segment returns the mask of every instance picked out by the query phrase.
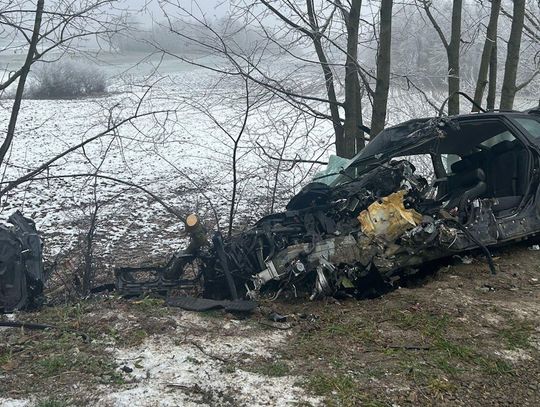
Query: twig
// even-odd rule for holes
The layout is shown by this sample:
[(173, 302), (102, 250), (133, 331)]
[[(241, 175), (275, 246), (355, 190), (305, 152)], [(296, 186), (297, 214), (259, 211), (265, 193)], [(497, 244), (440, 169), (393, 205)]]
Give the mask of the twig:
[(194, 341), (190, 340), (186, 340), (185, 342), (192, 345), (197, 348), (200, 352), (204, 354), (204, 355), (217, 360), (223, 363), (227, 364), (231, 362), (230, 360), (211, 353), (207, 352), (201, 345)]

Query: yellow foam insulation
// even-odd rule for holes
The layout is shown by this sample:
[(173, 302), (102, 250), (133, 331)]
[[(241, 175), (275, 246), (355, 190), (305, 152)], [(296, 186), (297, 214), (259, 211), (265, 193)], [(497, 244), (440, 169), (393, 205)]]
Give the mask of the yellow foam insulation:
[(403, 202), (406, 191), (402, 190), (391, 194), (386, 197), (382, 198), (382, 202), (374, 202), (365, 210), (360, 213), (358, 217), (363, 232), (368, 236), (377, 236), (382, 237), (389, 241), (394, 241), (407, 230), (411, 229), (419, 224), (422, 219), (422, 215), (413, 209), (406, 209)]

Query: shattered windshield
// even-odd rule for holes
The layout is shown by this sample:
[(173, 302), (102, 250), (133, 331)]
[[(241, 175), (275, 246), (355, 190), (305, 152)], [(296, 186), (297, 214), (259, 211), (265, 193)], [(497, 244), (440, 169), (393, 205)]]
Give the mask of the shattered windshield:
[(341, 171), (340, 175), (331, 185), (336, 186), (352, 180), (359, 175), (384, 162), (399, 154), (401, 156), (405, 149), (416, 147), (433, 139), (439, 134), (437, 130), (447, 123), (441, 119), (424, 119), (411, 120), (393, 127), (388, 128), (382, 131), (374, 140), (369, 142), (366, 146), (357, 156), (353, 158), (348, 166)]

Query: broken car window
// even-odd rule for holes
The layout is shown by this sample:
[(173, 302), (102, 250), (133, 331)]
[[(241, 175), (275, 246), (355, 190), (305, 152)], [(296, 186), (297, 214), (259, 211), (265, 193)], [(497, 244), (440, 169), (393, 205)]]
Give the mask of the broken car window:
[(391, 159), (391, 162), (401, 160), (406, 160), (413, 165), (415, 169), (414, 173), (426, 179), (428, 183), (432, 182), (435, 176), (435, 173), (431, 156), (428, 154), (419, 154), (417, 155), (411, 155), (395, 157)]
[(338, 177), (341, 171), (348, 166), (351, 160), (341, 157), (335, 155), (331, 155), (328, 162), (327, 166), (322, 170), (316, 173), (313, 178), (313, 181), (320, 182), (331, 185), (334, 180)]
[(481, 146), (490, 148), (504, 141), (514, 141), (515, 137), (510, 133), (511, 132), (507, 130), (503, 132), (502, 132), (491, 138), (479, 144), (481, 145)]

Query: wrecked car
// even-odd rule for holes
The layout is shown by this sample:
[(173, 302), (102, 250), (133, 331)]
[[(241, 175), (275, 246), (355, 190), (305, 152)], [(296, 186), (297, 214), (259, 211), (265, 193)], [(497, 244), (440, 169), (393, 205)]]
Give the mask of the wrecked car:
[[(276, 299), (284, 290), (296, 295), (306, 294), (312, 299), (327, 296), (353, 296), (357, 298), (381, 294), (381, 287), (391, 287), (402, 277), (417, 273), (420, 266), (434, 260), (475, 249), (484, 251), (490, 270), (496, 272), (488, 248), (514, 241), (534, 237), (540, 230), (540, 107), (524, 112), (488, 112), (454, 116), (416, 119), (383, 130), (355, 157), (320, 174), (289, 201), (284, 212), (267, 215), (247, 230), (227, 238), (217, 233), (208, 241), (206, 232), (196, 215), (186, 218), (186, 229), (191, 239), (188, 247), (174, 255), (168, 264), (159, 267), (117, 268), (115, 285), (120, 294), (129, 295), (160, 291), (168, 293), (177, 288), (202, 288), (202, 298), (169, 297), (169, 304), (196, 310), (218, 307), (243, 311), (253, 309), (260, 294), (268, 293)], [(0, 225), (0, 311), (8, 311), (40, 305), (46, 277), (42, 259), (42, 242), (33, 222), (16, 212), (9, 219), (10, 224)]]
[[(261, 290), (271, 290), (277, 295), (285, 289), (310, 293), (311, 298), (341, 293), (360, 296), (367, 295), (382, 284), (392, 284), (402, 276), (415, 273), (421, 264), (468, 250), (481, 248), (486, 254), (490, 268), (494, 272), (488, 247), (533, 236), (540, 231), (539, 179), (540, 143), (540, 110), (525, 112), (495, 112), (440, 118), (415, 119), (384, 130), (339, 172), (324, 176), (303, 188), (288, 204), (285, 212), (269, 215), (244, 232), (227, 239), (216, 233), (211, 243), (193, 245), (160, 271), (163, 282), (171, 282), (183, 276), (186, 266), (198, 261), (196, 279), (202, 279), (205, 298), (257, 298)], [(140, 286), (125, 270), (117, 273), (120, 288), (138, 290)], [(334, 179), (326, 183), (324, 177)]]
[[(249, 229), (227, 239), (216, 233), (211, 243), (201, 240), (200, 230), (187, 250), (178, 254), (159, 273), (161, 281), (154, 280), (154, 286), (173, 281), (203, 281), (203, 297), (217, 299), (255, 299), (266, 290), (275, 297), (287, 289), (295, 294), (306, 293), (312, 298), (342, 294), (360, 297), (372, 295), (383, 285), (391, 285), (404, 276), (416, 273), (422, 263), (479, 248), (485, 253), (491, 271), (496, 272), (488, 248), (508, 242), (531, 237), (540, 232), (540, 109), (524, 112), (489, 112), (447, 117), (416, 119), (385, 129), (341, 170), (321, 176), (306, 186), (287, 204), (285, 211), (264, 217)], [(136, 293), (149, 282), (139, 282), (133, 276), (134, 269), (119, 269), (117, 273), (118, 287), (126, 293)], [(190, 280), (178, 280), (186, 277), (186, 269), (193, 270), (194, 262), (196, 271)]]
[(0, 312), (10, 312), (17, 309), (37, 307), (42, 302), (45, 277), (42, 256), (43, 243), (32, 220), (23, 216), (20, 212), (16, 211), (8, 219), (9, 224), (0, 224)]

